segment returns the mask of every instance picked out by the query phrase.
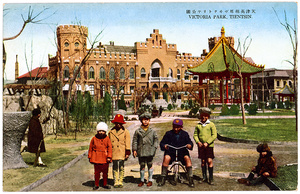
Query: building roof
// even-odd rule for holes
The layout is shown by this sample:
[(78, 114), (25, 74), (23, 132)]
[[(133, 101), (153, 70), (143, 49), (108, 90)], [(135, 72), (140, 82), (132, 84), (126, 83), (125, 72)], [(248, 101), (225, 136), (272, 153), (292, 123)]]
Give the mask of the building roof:
[(112, 44), (108, 45), (103, 45), (107, 52), (112, 52), (127, 53), (135, 53), (136, 51), (135, 52), (135, 47), (133, 46), (120, 46)]
[(221, 33), (221, 37), (220, 39), (215, 46), (208, 54), (202, 62), (198, 63), (198, 65), (194, 67), (189, 69), (189, 71), (195, 74), (206, 73), (206, 74), (230, 72), (237, 72), (237, 68), (236, 63), (239, 64), (243, 64), (242, 67), (242, 73), (255, 74), (255, 73), (263, 71), (264, 67), (264, 66), (260, 65), (256, 65), (251, 58), (243, 58), (234, 48), (230, 46), (229, 42), (226, 40), (225, 35), (225, 31), (223, 27), (222, 28)]
[[(284, 69), (268, 68), (270, 69), (266, 69), (262, 72), (264, 72), (264, 77), (275, 77), (279, 78), (277, 77), (284, 78), (292, 78), (293, 76), (293, 70), (288, 69)], [(260, 78), (262, 77), (262, 73), (260, 73), (253, 75), (252, 78), (258, 78), (256, 77)]]
[(47, 67), (38, 67), (34, 69), (33, 70), (22, 75), (16, 78), (16, 79), (27, 78), (31, 78), (29, 77), (36, 78), (45, 78), (47, 77), (47, 73), (48, 69)]
[(290, 86), (286, 84), (282, 89), (274, 93), (277, 95), (281, 95), (279, 94), (286, 95), (293, 95), (294, 93), (293, 89), (289, 87)]

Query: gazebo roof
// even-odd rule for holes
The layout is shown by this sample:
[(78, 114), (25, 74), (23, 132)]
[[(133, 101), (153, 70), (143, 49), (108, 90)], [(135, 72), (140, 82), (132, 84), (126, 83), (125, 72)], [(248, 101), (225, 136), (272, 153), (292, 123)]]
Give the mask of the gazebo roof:
[(226, 39), (225, 36), (225, 32), (224, 27), (222, 27), (221, 32), (221, 37), (220, 39), (214, 47), (208, 54), (205, 59), (201, 62), (196, 65), (198, 66), (192, 67), (188, 70), (194, 74), (210, 74), (214, 73), (214, 74), (218, 73), (222, 74), (228, 72), (237, 72), (237, 65), (235, 64), (242, 64), (242, 70), (241, 68), (242, 73), (253, 74), (263, 71), (264, 67), (264, 65), (257, 65), (251, 60), (247, 60), (247, 58), (243, 58), (229, 43)]
[(294, 93), (293, 89), (289, 87), (290, 86), (286, 84), (283, 88), (276, 92), (275, 91), (275, 95), (294, 95)]

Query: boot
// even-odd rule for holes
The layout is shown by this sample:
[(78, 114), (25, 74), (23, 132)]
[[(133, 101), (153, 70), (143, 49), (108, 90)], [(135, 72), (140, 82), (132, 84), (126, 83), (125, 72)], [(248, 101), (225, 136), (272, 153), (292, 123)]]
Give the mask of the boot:
[(159, 181), (158, 186), (163, 186), (165, 184), (166, 178), (168, 171), (168, 167), (162, 166), (162, 171), (161, 172), (162, 178), (160, 182)]
[(202, 173), (203, 177), (202, 181), (205, 182), (209, 181), (207, 179), (207, 169), (206, 165), (202, 167)]
[(190, 187), (194, 188), (195, 187), (194, 184), (193, 177), (189, 177), (189, 187)]
[(253, 186), (264, 183), (266, 179), (264, 176), (261, 175), (259, 176), (255, 179), (248, 182), (247, 185), (249, 186)]
[(209, 175), (208, 184), (213, 185), (214, 184), (213, 181), (213, 167), (208, 167)]
[(162, 186), (165, 185), (166, 177), (167, 176), (162, 176), (162, 178), (160, 182), (159, 181), (158, 186)]
[(175, 180), (175, 176), (172, 176), (172, 177), (169, 181), (170, 184), (174, 186), (178, 185), (177, 184), (177, 180)]
[(119, 186), (119, 174), (118, 170), (113, 170), (114, 185), (115, 188), (118, 188)]
[(238, 182), (242, 184), (249, 184), (249, 182), (253, 180), (254, 174), (253, 172), (250, 172), (247, 178), (244, 178), (238, 179)]
[(189, 181), (189, 185), (190, 187), (194, 187), (193, 176), (193, 174), (192, 167), (186, 167), (187, 171), (187, 176)]
[(119, 177), (119, 187), (121, 187), (122, 189), (123, 185), (124, 173), (124, 166), (122, 166), (120, 170)]

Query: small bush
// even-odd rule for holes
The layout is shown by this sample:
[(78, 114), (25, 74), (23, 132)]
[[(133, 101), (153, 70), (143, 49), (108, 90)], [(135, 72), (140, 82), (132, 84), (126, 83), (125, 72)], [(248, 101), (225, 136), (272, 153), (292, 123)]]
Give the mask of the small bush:
[(266, 107), (266, 103), (264, 102), (260, 102), (259, 105), (260, 109), (264, 110)]
[(276, 102), (274, 101), (272, 101), (270, 105), (270, 109), (275, 109), (276, 107)]
[(290, 102), (290, 105), (291, 109), (295, 107), (295, 102)]
[(249, 109), (248, 111), (249, 115), (256, 115), (257, 113), (258, 108), (256, 104), (252, 103), (254, 104), (250, 104)]
[(238, 115), (240, 111), (239, 107), (240, 106), (236, 105), (233, 104), (230, 109), (230, 114), (233, 115)]
[(216, 106), (213, 104), (212, 104), (208, 106), (211, 110), (215, 110)]
[(197, 114), (199, 110), (199, 106), (196, 106), (192, 107), (192, 108), (189, 113), (189, 117), (196, 117)]
[(291, 103), (288, 99), (286, 102), (285, 100), (285, 107), (286, 109), (290, 109), (291, 107)]
[(229, 115), (230, 115), (230, 111), (227, 105), (226, 104), (222, 106), (220, 115), (224, 116)]
[(168, 104), (167, 108), (169, 111), (173, 109), (173, 108), (172, 104)]
[(247, 112), (249, 109), (249, 105), (248, 104), (244, 104), (244, 108)]
[(284, 105), (283, 102), (277, 102), (277, 108), (280, 109), (284, 109)]
[(183, 104), (181, 104), (181, 108), (182, 110), (185, 109), (185, 105)]

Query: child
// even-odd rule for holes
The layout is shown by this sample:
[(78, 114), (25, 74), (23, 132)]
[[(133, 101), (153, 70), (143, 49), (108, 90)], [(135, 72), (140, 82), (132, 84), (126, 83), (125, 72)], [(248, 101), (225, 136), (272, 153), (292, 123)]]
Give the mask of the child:
[[(176, 147), (186, 146), (187, 147), (182, 149), (178, 149), (178, 159), (182, 164), (186, 166), (187, 172), (187, 176), (189, 179), (189, 185), (190, 187), (194, 187), (193, 176), (192, 167), (192, 163), (190, 158), (189, 151), (186, 149), (187, 148), (190, 150), (194, 149), (193, 148), (193, 143), (190, 138), (188, 133), (186, 131), (182, 130), (183, 128), (183, 121), (180, 119), (175, 119), (173, 122), (173, 129), (171, 130), (166, 132), (161, 142), (160, 141), (160, 146), (162, 151), (165, 151), (164, 156), (162, 167), (162, 173), (161, 171), (162, 178), (158, 186), (162, 186), (165, 184), (166, 178), (168, 171), (168, 165), (174, 161), (176, 156), (176, 152), (175, 149), (169, 147), (168, 145)], [(170, 182), (172, 185), (176, 185), (176, 180), (171, 180)]]
[[(269, 177), (276, 177), (277, 173), (277, 169), (276, 162), (268, 145), (268, 144), (264, 143), (266, 144), (261, 144), (257, 146), (257, 150), (260, 154), (257, 165), (252, 168), (252, 170), (247, 178), (238, 179), (238, 182), (249, 186), (252, 185), (256, 185), (264, 183), (268, 176)], [(254, 179), (255, 172), (256, 173), (258, 177)]]
[(111, 142), (109, 138), (106, 134), (108, 127), (106, 123), (102, 122), (100, 122), (97, 126), (97, 134), (92, 138), (90, 143), (88, 155), (89, 161), (90, 163), (94, 164), (95, 184), (95, 185), (92, 190), (97, 190), (99, 187), (100, 174), (102, 171), (103, 175), (103, 188), (108, 189), (111, 187), (107, 185), (109, 163), (111, 162), (112, 154), (112, 146)]
[(128, 159), (131, 153), (130, 148), (130, 134), (128, 130), (124, 128), (123, 124), (125, 124), (124, 118), (121, 114), (117, 114), (111, 122), (115, 124), (115, 126), (109, 131), (108, 135), (112, 143), (112, 150), (113, 170), (114, 186), (115, 188), (119, 188), (123, 187), (124, 171), (124, 161)]
[[(195, 141), (198, 146), (198, 156), (201, 160), (201, 165), (203, 177), (203, 182), (207, 182), (211, 185), (213, 185), (213, 169), (214, 149), (213, 151), (214, 145), (214, 141), (217, 137), (217, 131), (215, 126), (214, 123), (209, 120), (211, 112), (210, 108), (204, 107), (203, 107), (199, 109), (200, 115), (200, 121), (196, 127), (195, 128), (194, 134), (193, 136)], [(207, 180), (207, 167), (209, 173), (209, 177)]]
[(137, 155), (140, 166), (140, 174), (141, 182), (137, 185), (140, 187), (144, 185), (145, 167), (147, 163), (148, 171), (149, 180), (148, 178), (147, 188), (148, 187), (152, 186), (153, 180), (152, 175), (153, 177), (153, 158), (155, 155), (156, 150), (158, 146), (158, 139), (156, 131), (149, 127), (151, 116), (149, 113), (144, 113), (139, 116), (139, 120), (141, 121), (141, 125), (135, 132), (133, 137), (132, 146), (133, 156), (136, 157)]

